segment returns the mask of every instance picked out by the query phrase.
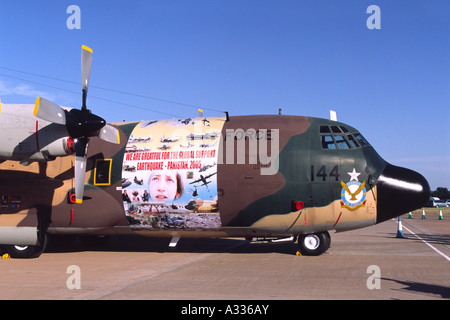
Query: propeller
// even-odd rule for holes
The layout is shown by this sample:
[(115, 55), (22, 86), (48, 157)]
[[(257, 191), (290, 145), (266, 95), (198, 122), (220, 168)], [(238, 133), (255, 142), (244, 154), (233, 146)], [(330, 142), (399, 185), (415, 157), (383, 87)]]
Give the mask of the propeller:
[(104, 119), (92, 113), (87, 107), (87, 95), (89, 84), (92, 62), (92, 49), (83, 45), (81, 52), (81, 69), (82, 91), (82, 106), (80, 110), (76, 109), (66, 110), (62, 108), (58, 105), (42, 97), (37, 98), (33, 114), (39, 118), (56, 124), (65, 125), (70, 136), (74, 139), (75, 159), (75, 191), (76, 203), (82, 203), (84, 191), (84, 181), (86, 170), (87, 154), (89, 138), (96, 136), (105, 141), (112, 143), (119, 144), (119, 131), (111, 125), (108, 125)]

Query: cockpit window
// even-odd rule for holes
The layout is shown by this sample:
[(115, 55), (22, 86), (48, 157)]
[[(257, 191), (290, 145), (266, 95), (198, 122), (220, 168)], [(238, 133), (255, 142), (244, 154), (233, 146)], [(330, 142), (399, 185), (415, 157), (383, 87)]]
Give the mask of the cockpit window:
[(358, 132), (351, 132), (347, 127), (343, 126), (338, 126), (334, 125), (332, 126), (320, 126), (321, 145), (323, 149), (352, 149), (366, 147), (370, 145), (364, 137)]
[(369, 144), (365, 139), (360, 133), (355, 133), (355, 137), (357, 141), (358, 141), (361, 146), (369, 146)]
[(350, 149), (350, 144), (348, 143), (343, 135), (335, 135), (336, 144), (339, 149)]
[(333, 133), (341, 133), (341, 131), (339, 127), (337, 126), (331, 126), (331, 129)]
[(350, 134), (348, 135), (347, 136), (351, 145), (351, 148), (358, 148), (359, 146), (358, 142), (356, 140), (353, 135)]
[(322, 144), (322, 148), (325, 149), (336, 149), (336, 146), (333, 137), (330, 135), (322, 135), (321, 138)]
[(320, 129), (320, 133), (331, 133), (330, 128), (327, 126), (321, 126)]

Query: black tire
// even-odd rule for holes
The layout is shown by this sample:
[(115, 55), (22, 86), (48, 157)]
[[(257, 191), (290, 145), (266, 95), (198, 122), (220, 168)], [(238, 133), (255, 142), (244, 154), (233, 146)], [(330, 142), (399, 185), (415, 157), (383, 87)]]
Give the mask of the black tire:
[(331, 240), (330, 234), (327, 231), (323, 232), (303, 235), (299, 235), (298, 239), (299, 251), (302, 255), (309, 256), (317, 256), (322, 254), (326, 252), (330, 246)]
[(44, 251), (47, 245), (47, 234), (43, 233), (40, 238), (40, 244), (38, 245), (27, 245), (23, 246), (19, 245), (9, 245), (5, 246), (5, 251), (7, 251), (12, 258), (36, 258), (40, 256)]

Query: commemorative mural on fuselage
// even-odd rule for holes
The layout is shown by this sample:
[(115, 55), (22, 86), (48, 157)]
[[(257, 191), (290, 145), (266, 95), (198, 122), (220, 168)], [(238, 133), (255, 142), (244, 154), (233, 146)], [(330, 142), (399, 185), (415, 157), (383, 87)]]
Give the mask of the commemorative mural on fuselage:
[(151, 121), (143, 121), (136, 125), (131, 134), (127, 144), (124, 156), (122, 172), (122, 193), (125, 211), (132, 230), (186, 230), (205, 229), (216, 230), (221, 228), (221, 220), (218, 210), (217, 181), (217, 162), (221, 131), (226, 119), (218, 117), (208, 118), (200, 117), (196, 118), (159, 120)]

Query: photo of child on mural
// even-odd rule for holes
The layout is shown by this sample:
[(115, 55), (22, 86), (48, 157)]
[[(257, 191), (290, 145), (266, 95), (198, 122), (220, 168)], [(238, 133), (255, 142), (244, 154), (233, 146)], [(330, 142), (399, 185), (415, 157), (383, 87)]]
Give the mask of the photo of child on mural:
[(130, 225), (133, 229), (146, 230), (193, 230), (199, 228), (216, 230), (221, 228), (217, 190), (217, 162), (220, 135), (225, 119), (217, 117), (207, 118), (177, 119), (154, 121), (144, 121), (137, 125), (131, 134), (126, 147), (122, 171), (122, 193), (125, 211)]
[(177, 171), (165, 170), (156, 170), (151, 173), (149, 180), (148, 186), (150, 191), (150, 196), (152, 200), (158, 201), (166, 201), (170, 200), (172, 201), (178, 198), (182, 195), (184, 187), (181, 176)]

